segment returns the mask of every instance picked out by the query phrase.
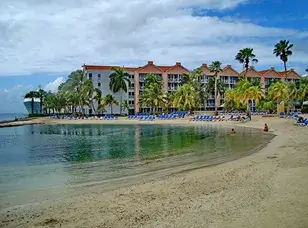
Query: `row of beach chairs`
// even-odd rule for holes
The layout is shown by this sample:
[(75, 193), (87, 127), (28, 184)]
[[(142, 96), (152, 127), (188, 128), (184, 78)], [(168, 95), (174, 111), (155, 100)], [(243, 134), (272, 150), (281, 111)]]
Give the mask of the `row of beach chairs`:
[(295, 120), (295, 123), (294, 124), (298, 126), (308, 126), (308, 119), (307, 117), (303, 117), (297, 114), (295, 114), (291, 117)]

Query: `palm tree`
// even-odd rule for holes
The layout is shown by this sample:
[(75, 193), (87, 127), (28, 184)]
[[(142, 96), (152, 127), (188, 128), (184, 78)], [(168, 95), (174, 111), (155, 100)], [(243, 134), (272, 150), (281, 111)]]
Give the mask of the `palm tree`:
[(273, 100), (274, 100), (279, 104), (284, 101), (287, 100), (288, 95), (289, 91), (289, 90), (285, 82), (279, 81), (276, 82), (271, 84), (268, 90), (268, 97)]
[(256, 55), (253, 52), (253, 48), (246, 48), (239, 50), (239, 51), (235, 57), (235, 60), (239, 61), (243, 66), (245, 70), (246, 71), (245, 76), (246, 77), (250, 62), (254, 63), (258, 63), (258, 59), (256, 59)]
[(275, 46), (273, 50), (273, 54), (275, 54), (277, 58), (279, 56), (284, 65), (285, 75), (285, 81), (287, 78), (287, 68), (286, 64), (288, 60), (288, 57), (292, 55), (291, 47), (292, 49), (293, 45), (289, 41), (285, 40), (280, 40)]
[[(109, 77), (110, 80), (109, 83), (110, 90), (114, 93), (115, 93), (123, 91), (126, 93), (127, 93), (129, 86), (131, 82), (129, 77), (130, 77), (129, 73), (127, 73), (124, 69), (124, 67), (120, 68), (112, 68), (112, 72)], [(122, 104), (122, 94), (121, 96), (120, 105)], [(120, 114), (122, 114), (122, 109), (120, 109)]]
[(110, 94), (108, 94), (102, 99), (104, 100), (103, 105), (104, 106), (110, 106), (111, 112), (112, 115), (113, 113), (113, 105), (118, 105), (118, 103), (114, 97)]
[(197, 94), (193, 87), (189, 84), (186, 84), (182, 86), (175, 92), (174, 97), (173, 106), (177, 108), (181, 111), (188, 111), (193, 110), (195, 109), (197, 105), (196, 103), (197, 99)]
[(153, 74), (147, 74), (145, 78), (144, 85), (145, 83), (145, 88), (148, 87), (150, 87), (152, 85), (156, 85), (162, 87), (162, 82), (163, 84), (161, 77), (160, 79), (157, 75)]
[(28, 92), (27, 94), (25, 94), (24, 98), (30, 98), (31, 100), (31, 114), (34, 114), (34, 98), (39, 98), (39, 93), (36, 91), (32, 91)]
[[(102, 95), (102, 91), (100, 89), (96, 88), (94, 88), (94, 92), (92, 100), (96, 101), (98, 103), (98, 107), (102, 102), (103, 100)], [(91, 105), (93, 105), (93, 109), (96, 114), (96, 111), (93, 104)]]
[(128, 100), (124, 100), (120, 105), (121, 112), (122, 111), (124, 111), (129, 109), (129, 107)]
[(38, 92), (38, 94), (40, 101), (40, 114), (44, 113), (43, 112), (43, 101), (47, 93), (47, 92), (42, 89), (40, 85), (39, 88), (37, 92)]
[(80, 110), (84, 115), (84, 108), (82, 107), (86, 106), (90, 107), (89, 101), (91, 97), (90, 95), (91, 87), (93, 88), (92, 80), (85, 77), (83, 71), (81, 70), (78, 70), (71, 72), (69, 76), (67, 81), (59, 86), (60, 92), (73, 91), (79, 94), (78, 105)]
[(308, 78), (306, 77), (301, 79), (298, 87), (297, 96), (297, 98), (301, 103), (302, 108), (301, 106), (302, 110), (303, 108), (303, 102), (307, 100), (308, 98)]
[(157, 112), (159, 107), (165, 107), (168, 102), (167, 92), (163, 92), (160, 85), (158, 84), (150, 84), (150, 86), (147, 86), (144, 91), (141, 95), (139, 101), (142, 106), (150, 106), (153, 114)]
[(262, 92), (260, 85), (254, 86), (251, 83), (247, 78), (241, 78), (238, 82), (235, 89), (236, 90), (238, 95), (237, 97), (239, 101), (240, 102), (244, 103), (246, 106), (247, 111), (249, 111), (249, 101), (255, 101), (253, 102), (257, 105), (260, 101), (264, 95)]
[(214, 74), (215, 83), (214, 88), (214, 92), (215, 90), (214, 94), (216, 95), (214, 95), (215, 103), (215, 111), (219, 110), (218, 109), (217, 100), (217, 94), (218, 96), (217, 89), (217, 85), (218, 75), (222, 70), (221, 66), (221, 62), (219, 61), (214, 61), (214, 63), (213, 61), (209, 67), (210, 72), (213, 72)]

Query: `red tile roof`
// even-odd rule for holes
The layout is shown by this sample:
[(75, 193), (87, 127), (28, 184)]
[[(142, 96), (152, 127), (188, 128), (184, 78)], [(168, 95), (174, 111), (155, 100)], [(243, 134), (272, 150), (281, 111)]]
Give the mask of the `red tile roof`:
[[(111, 70), (113, 68), (120, 68), (123, 66), (102, 66), (88, 65), (84, 65), (85, 70)], [(137, 70), (139, 68), (133, 67), (124, 67), (125, 72), (126, 71), (133, 72)]]
[(272, 69), (268, 69), (268, 70), (257, 71), (262, 75), (263, 75), (270, 71)]

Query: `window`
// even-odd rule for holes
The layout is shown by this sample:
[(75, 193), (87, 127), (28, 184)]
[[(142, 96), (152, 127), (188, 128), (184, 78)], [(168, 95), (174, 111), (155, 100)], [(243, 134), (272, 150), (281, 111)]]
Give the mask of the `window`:
[(101, 76), (101, 74), (98, 74), (98, 78), (102, 77)]
[(98, 84), (98, 87), (102, 86), (101, 85), (100, 81)]
[(89, 79), (92, 79), (92, 73), (89, 73)]
[(89, 109), (89, 113), (91, 116), (92, 112), (92, 109)]
[(134, 83), (131, 83), (130, 87), (134, 88)]

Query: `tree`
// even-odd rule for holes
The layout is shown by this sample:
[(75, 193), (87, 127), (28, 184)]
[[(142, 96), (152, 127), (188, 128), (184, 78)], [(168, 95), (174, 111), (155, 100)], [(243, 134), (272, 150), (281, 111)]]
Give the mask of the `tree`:
[(43, 105), (44, 99), (47, 93), (47, 92), (42, 89), (40, 85), (39, 88), (37, 92), (38, 94), (38, 96), (40, 100), (40, 112), (42, 115), (43, 111)]
[[(124, 69), (124, 67), (120, 68), (112, 68), (112, 72), (109, 77), (110, 80), (109, 83), (110, 90), (114, 93), (117, 93), (122, 91), (126, 93), (127, 93), (129, 86), (131, 82), (129, 77), (130, 77), (129, 73), (127, 73)], [(120, 105), (122, 104), (122, 94), (121, 96)], [(120, 109), (120, 114), (122, 114), (122, 109)]]
[(250, 62), (254, 63), (258, 63), (258, 59), (257, 59), (255, 54), (253, 52), (253, 48), (246, 48), (239, 50), (239, 51), (235, 57), (235, 60), (239, 61), (239, 63), (243, 64), (243, 66), (245, 70), (246, 71), (245, 76), (246, 77), (248, 69), (249, 69)]
[(285, 82), (279, 81), (276, 82), (271, 84), (268, 90), (268, 97), (273, 100), (275, 100), (279, 105), (282, 102), (287, 100), (288, 95), (289, 91), (287, 86)]
[(201, 107), (201, 105), (204, 105), (205, 101), (208, 96), (206, 89), (206, 87), (202, 85), (201, 80), (203, 76), (203, 71), (201, 67), (194, 69), (193, 71), (188, 74), (186, 74), (182, 75), (181, 83), (180, 83), (182, 86), (186, 84), (188, 84), (192, 86), (196, 92), (196, 107)]
[(261, 89), (260, 85), (255, 86), (245, 77), (243, 77), (237, 82), (235, 90), (236, 90), (237, 96), (238, 101), (244, 103), (246, 106), (247, 111), (249, 111), (249, 101), (255, 101), (253, 102), (257, 105), (260, 102), (264, 95), (261, 90)]
[(297, 93), (297, 98), (301, 103), (302, 109), (303, 107), (303, 102), (307, 100), (308, 100), (308, 79), (306, 76), (305, 78), (301, 78), (301, 80), (299, 81)]
[(161, 85), (154, 83), (151, 84), (146, 86), (145, 89), (141, 95), (139, 101), (142, 106), (147, 106), (151, 107), (152, 114), (157, 112), (159, 107), (165, 107), (168, 102), (167, 93), (167, 92), (162, 91)]
[(163, 83), (161, 78), (154, 74), (147, 74), (145, 78), (144, 84), (146, 89), (146, 87), (149, 87), (153, 85), (155, 85), (162, 88), (162, 83)]
[(285, 77), (285, 81), (287, 78), (287, 68), (286, 64), (288, 61), (289, 56), (293, 55), (291, 50), (293, 46), (289, 41), (285, 40), (280, 40), (275, 46), (273, 50), (273, 54), (277, 55), (275, 56), (280, 58), (284, 65)]
[(193, 87), (189, 84), (186, 84), (182, 86), (175, 92), (174, 97), (173, 105), (181, 111), (187, 111), (194, 110), (197, 106), (197, 94)]
[(25, 94), (24, 98), (28, 98), (31, 99), (31, 114), (34, 114), (34, 100), (35, 98), (39, 98), (39, 93), (36, 91), (32, 91), (28, 92), (27, 94)]
[(218, 75), (222, 70), (221, 66), (221, 62), (219, 61), (214, 61), (214, 63), (213, 61), (209, 67), (210, 72), (213, 72), (214, 74), (215, 83), (214, 88), (214, 92), (215, 96), (214, 94), (215, 104), (215, 111), (219, 110), (218, 109), (217, 98), (218, 93), (217, 92), (217, 85)]
[(93, 84), (91, 79), (87, 79), (84, 74), (82, 70), (77, 70), (72, 72), (71, 72), (69, 76), (67, 81), (59, 86), (59, 93), (63, 93), (64, 96), (66, 96), (70, 93), (75, 93), (75, 97), (79, 97), (78, 98), (77, 106), (79, 106), (79, 111), (83, 113), (84, 115), (84, 111), (83, 107), (86, 106), (90, 107), (91, 90), (92, 92), (93, 90)]
[(104, 103), (103, 101), (103, 106), (106, 107), (106, 106), (110, 106), (111, 112), (112, 115), (113, 113), (113, 105), (118, 105), (118, 103), (114, 97), (110, 94), (107, 94), (103, 99)]
[(124, 111), (129, 109), (129, 105), (128, 100), (124, 100), (120, 105), (121, 112), (122, 111)]

